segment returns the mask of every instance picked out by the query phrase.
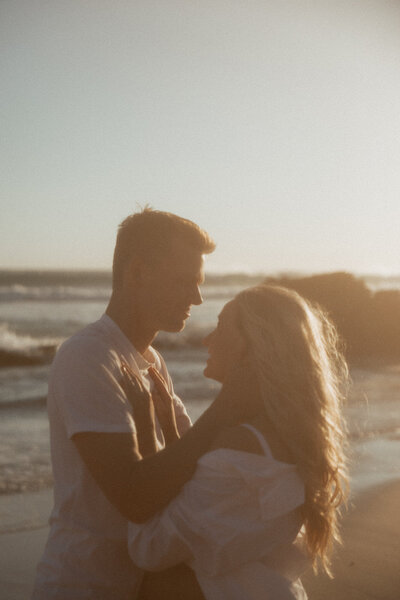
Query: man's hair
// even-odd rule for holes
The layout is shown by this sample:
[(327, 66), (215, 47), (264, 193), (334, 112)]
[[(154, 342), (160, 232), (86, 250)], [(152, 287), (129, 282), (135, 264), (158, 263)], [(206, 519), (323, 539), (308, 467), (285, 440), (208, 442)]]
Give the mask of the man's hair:
[(154, 210), (146, 206), (142, 211), (128, 216), (119, 226), (113, 260), (113, 290), (117, 289), (121, 286), (124, 268), (131, 258), (135, 255), (154, 262), (167, 254), (174, 240), (180, 241), (202, 254), (208, 254), (214, 251), (215, 244), (210, 235), (192, 221), (168, 212)]

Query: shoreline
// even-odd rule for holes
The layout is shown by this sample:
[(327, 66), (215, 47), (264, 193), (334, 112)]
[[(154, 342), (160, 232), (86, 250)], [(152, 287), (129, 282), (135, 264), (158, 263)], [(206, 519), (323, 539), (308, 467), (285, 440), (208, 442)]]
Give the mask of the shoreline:
[[(311, 571), (302, 578), (310, 600), (397, 600), (400, 596), (400, 521), (398, 517), (398, 508), (400, 504), (400, 479), (393, 480), (356, 493), (351, 502), (351, 506), (344, 518), (342, 527), (343, 545), (337, 548), (333, 562), (334, 579), (330, 580), (327, 576), (321, 575), (315, 577)], [(47, 522), (52, 505), (52, 489), (0, 497), (0, 522), (2, 526), (0, 533), (0, 588), (2, 592), (2, 600), (26, 600), (31, 592), (37, 563), (42, 553), (47, 537), (49, 528)], [(16, 523), (22, 514), (24, 517), (25, 529), (17, 529)]]

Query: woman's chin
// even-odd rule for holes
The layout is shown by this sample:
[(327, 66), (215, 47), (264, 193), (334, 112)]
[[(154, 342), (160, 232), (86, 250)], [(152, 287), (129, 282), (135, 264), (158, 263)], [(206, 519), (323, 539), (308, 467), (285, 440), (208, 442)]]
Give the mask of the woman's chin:
[(209, 364), (207, 364), (204, 369), (203, 371), (203, 375), (208, 378), (212, 378), (212, 376), (210, 374), (210, 369), (208, 365)]

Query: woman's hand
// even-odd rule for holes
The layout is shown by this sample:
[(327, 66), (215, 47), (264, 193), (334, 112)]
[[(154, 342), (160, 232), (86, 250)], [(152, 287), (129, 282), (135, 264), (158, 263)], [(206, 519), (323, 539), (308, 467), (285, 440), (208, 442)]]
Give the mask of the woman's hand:
[(140, 380), (125, 363), (122, 363), (121, 368), (123, 376), (122, 386), (133, 410), (133, 414), (140, 453), (143, 457), (157, 452), (157, 440), (155, 427), (154, 406), (152, 397), (144, 387)]
[(152, 395), (155, 411), (164, 436), (166, 446), (180, 438), (176, 423), (173, 398), (169, 392), (166, 383), (160, 373), (155, 368), (151, 367), (149, 369), (149, 374), (154, 382), (155, 388)]

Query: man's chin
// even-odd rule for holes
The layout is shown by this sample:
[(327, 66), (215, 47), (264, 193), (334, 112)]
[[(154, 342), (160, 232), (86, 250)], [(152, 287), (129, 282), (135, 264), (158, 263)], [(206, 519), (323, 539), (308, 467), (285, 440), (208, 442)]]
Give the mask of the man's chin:
[(164, 325), (160, 330), (163, 331), (170, 333), (178, 333), (184, 330), (186, 324), (184, 320), (180, 319), (182, 320), (177, 320)]
[(203, 375), (207, 378), (211, 379), (218, 382), (218, 383), (222, 383), (221, 379), (220, 379), (210, 366), (207, 363), (203, 371)]

